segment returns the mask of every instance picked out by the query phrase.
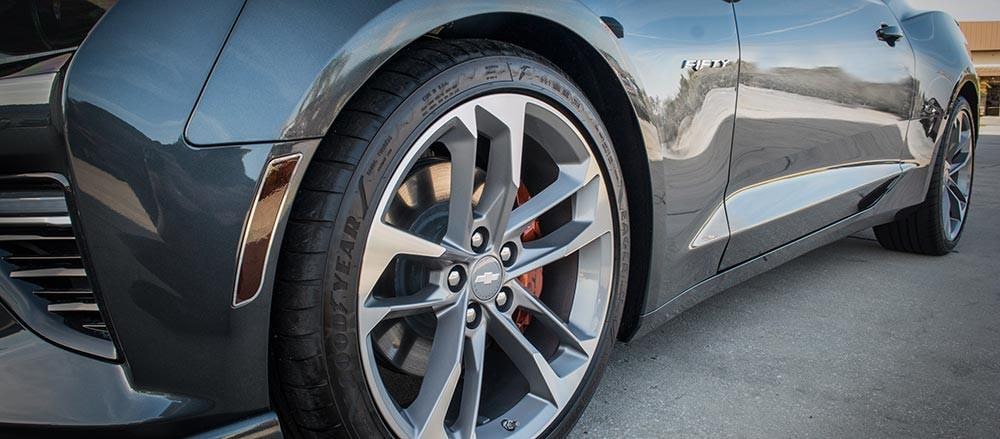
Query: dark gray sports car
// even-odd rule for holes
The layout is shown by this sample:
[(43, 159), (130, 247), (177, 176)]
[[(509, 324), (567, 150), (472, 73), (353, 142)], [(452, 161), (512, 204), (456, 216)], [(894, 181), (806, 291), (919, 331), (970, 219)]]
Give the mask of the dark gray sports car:
[(957, 245), (969, 210), (978, 119), (978, 80), (958, 26), (946, 13), (914, 11), (901, 0), (379, 0), (351, 1), (295, 0), (0, 0), (0, 434), (67, 433), (236, 436), (558, 437), (570, 431), (594, 391), (615, 340), (630, 341), (720, 290), (851, 233), (871, 228), (886, 249), (944, 256)]

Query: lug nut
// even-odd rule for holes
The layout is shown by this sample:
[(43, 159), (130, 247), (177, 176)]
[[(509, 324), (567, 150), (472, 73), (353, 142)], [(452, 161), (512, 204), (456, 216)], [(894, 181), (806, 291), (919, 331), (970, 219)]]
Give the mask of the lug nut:
[(461, 268), (456, 266), (452, 268), (448, 275), (447, 280), (448, 285), (452, 290), (456, 290), (461, 287), (463, 279)]
[(466, 313), (466, 321), (469, 325), (473, 324), (476, 320), (478, 316), (478, 314), (475, 308), (473, 307), (468, 307)]
[(497, 306), (502, 309), (503, 308), (507, 305), (508, 301), (508, 296), (505, 290), (501, 290), (497, 295), (495, 299), (496, 303)]
[(505, 265), (509, 265), (513, 263), (515, 250), (514, 249), (514, 244), (510, 243), (506, 243), (500, 250), (499, 255), (501, 260)]
[(510, 432), (512, 432), (516, 430), (518, 426), (518, 422), (516, 420), (508, 419), (503, 419), (501, 422), (501, 427)]
[(486, 240), (486, 234), (484, 228), (479, 228), (472, 234), (471, 239), (471, 244), (474, 249), (478, 250), (482, 247)]

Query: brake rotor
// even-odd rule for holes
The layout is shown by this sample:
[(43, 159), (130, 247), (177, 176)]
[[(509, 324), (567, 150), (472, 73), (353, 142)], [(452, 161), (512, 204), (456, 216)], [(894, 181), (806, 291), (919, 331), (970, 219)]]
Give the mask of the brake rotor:
[[(447, 229), (451, 181), (451, 163), (442, 158), (425, 158), (416, 164), (397, 191), (395, 198), (386, 211), (386, 222), (429, 240), (441, 240)], [(384, 363), (394, 369), (415, 376), (423, 376), (428, 363), (436, 323), (433, 314), (426, 313), (405, 317), (376, 327), (372, 334), (375, 347)], [(428, 283), (427, 271), (421, 264), (403, 259), (398, 259), (392, 286), (396, 294), (415, 293)], [(485, 178), (485, 172), (477, 168), (472, 202), (474, 206), (479, 203)]]

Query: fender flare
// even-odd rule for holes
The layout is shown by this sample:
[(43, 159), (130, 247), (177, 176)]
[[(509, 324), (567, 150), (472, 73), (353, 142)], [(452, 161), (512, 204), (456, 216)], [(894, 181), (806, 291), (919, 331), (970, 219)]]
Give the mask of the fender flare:
[[(629, 102), (636, 138), (647, 152), (660, 142), (654, 131), (639, 129), (649, 112), (637, 71), (620, 46), (617, 37), (602, 19), (577, 0), (550, 2), (515, 0), (501, 4), (488, 0), (472, 0), (455, 5), (445, 0), (403, 0), (395, 3), (363, 2), (346, 7), (339, 2), (320, 2), (310, 8), (282, 8), (271, 2), (249, 0), (222, 51), (186, 126), (185, 135), (187, 142), (194, 147), (316, 139), (322, 138), (351, 97), (386, 61), (412, 42), (450, 23), (487, 14), (518, 15), (547, 21), (562, 28), (587, 44), (617, 78), (621, 92)], [(646, 303), (652, 270), (632, 270), (648, 278), (630, 280), (627, 315), (622, 319), (638, 319)], [(625, 329), (619, 337), (629, 338), (640, 322), (636, 321)], [(644, 211), (659, 208), (643, 198), (636, 202), (647, 204)], [(641, 260), (631, 262), (638, 267), (652, 262)]]
[(592, 46), (618, 74), (620, 80), (635, 81), (634, 72), (618, 45), (615, 37), (600, 18), (578, 1), (540, 2), (521, 0), (500, 3), (487, 0), (474, 0), (455, 5), (445, 0), (403, 0), (387, 6), (382, 2), (360, 2), (348, 5), (341, 2), (318, 2), (310, 8), (282, 7), (271, 2), (249, 0), (217, 61), (187, 124), (185, 136), (190, 145), (200, 146), (297, 140), (322, 137), (349, 99), (380, 66), (406, 45), (448, 23), (476, 15), (496, 13), (518, 13), (544, 18), (576, 33)]

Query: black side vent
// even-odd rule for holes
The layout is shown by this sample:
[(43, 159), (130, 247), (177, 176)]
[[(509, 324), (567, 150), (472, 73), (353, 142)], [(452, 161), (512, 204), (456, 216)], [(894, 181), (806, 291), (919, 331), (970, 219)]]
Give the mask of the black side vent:
[(19, 290), (31, 296), (26, 299), (72, 329), (90, 336), (110, 340), (110, 336), (90, 285), (73, 229), (63, 185), (56, 180), (42, 179), (0, 180), (0, 263), (2, 270)]

